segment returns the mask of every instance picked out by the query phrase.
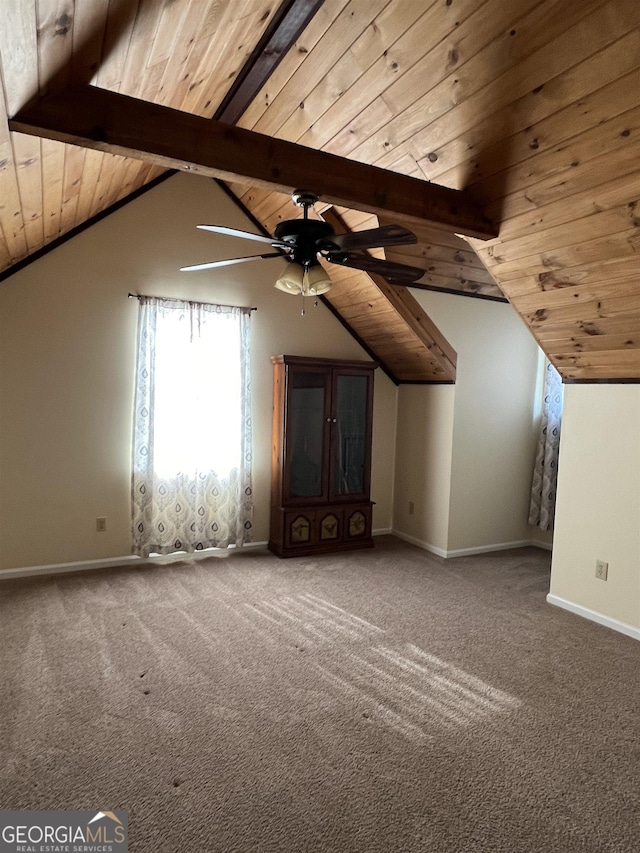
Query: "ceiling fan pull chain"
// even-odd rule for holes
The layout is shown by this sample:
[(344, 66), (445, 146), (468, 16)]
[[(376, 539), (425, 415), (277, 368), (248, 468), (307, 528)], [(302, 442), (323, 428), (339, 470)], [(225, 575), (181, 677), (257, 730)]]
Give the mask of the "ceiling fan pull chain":
[[(302, 286), (301, 292), (302, 298), (302, 307), (301, 316), (305, 316), (305, 298), (309, 293), (309, 286), (308, 265), (305, 264), (303, 267)], [(306, 206), (305, 208), (305, 215), (306, 213)]]

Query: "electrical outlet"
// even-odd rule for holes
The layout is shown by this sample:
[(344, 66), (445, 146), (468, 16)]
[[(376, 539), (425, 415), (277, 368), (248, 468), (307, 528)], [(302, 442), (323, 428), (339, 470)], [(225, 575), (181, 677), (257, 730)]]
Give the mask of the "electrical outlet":
[(96, 517), (96, 532), (106, 532), (106, 517)]
[(415, 511), (415, 505), (413, 501), (410, 501), (408, 505), (408, 509), (409, 515), (413, 515)]
[(597, 560), (596, 565), (595, 574), (596, 578), (606, 581), (608, 576), (608, 563), (601, 560)]

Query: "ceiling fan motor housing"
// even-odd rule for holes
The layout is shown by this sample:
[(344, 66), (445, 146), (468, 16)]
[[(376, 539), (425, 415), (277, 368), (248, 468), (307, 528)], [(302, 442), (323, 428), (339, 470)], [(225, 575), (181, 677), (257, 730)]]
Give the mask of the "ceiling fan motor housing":
[(321, 251), (330, 250), (332, 247), (330, 238), (334, 236), (334, 229), (327, 223), (323, 221), (307, 219), (297, 219), (280, 222), (275, 228), (274, 239), (290, 245), (291, 249), (290, 255), (294, 263), (298, 263), (307, 268), (317, 264), (317, 253)]

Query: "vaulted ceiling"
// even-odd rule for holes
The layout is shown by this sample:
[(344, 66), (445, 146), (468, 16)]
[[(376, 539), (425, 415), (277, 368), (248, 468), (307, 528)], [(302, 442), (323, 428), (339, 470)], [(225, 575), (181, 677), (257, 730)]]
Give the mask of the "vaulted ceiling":
[[(480, 298), (509, 300), (564, 378), (570, 381), (640, 381), (640, 216), (636, 212), (640, 191), (640, 14), (635, 0), (288, 0), (3, 0), (0, 54), (4, 92), (0, 130), (0, 270), (5, 278), (51, 245), (176, 167), (222, 178), (258, 223), (271, 233), (278, 222), (298, 215), (287, 193), (307, 175), (306, 187), (322, 196), (316, 210), (341, 231), (400, 221), (417, 234), (416, 246), (386, 248), (386, 258), (425, 268), (416, 286)], [(407, 289), (355, 270), (332, 266), (328, 304), (398, 381), (450, 381), (455, 375), (455, 354)], [(96, 101), (86, 84), (105, 90), (103, 100)]]

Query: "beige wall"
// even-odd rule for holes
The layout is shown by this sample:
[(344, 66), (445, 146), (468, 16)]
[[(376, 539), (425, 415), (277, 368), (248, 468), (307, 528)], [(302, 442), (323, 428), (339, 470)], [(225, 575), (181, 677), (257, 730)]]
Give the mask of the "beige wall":
[[(129, 555), (130, 459), (137, 302), (126, 297), (129, 291), (258, 307), (252, 318), (252, 364), (254, 444), (255, 540), (268, 539), (272, 378), (270, 356), (277, 353), (367, 359), (367, 355), (325, 307), (308, 305), (306, 317), (300, 317), (300, 299), (274, 291), (273, 280), (284, 264), (279, 260), (250, 263), (208, 272), (179, 273), (180, 265), (253, 253), (257, 244), (197, 231), (196, 223), (218, 223), (253, 231), (253, 227), (212, 180), (178, 174), (1, 283), (0, 287), (0, 568), (55, 564)], [(397, 389), (380, 370), (376, 371), (372, 489), (375, 529), (391, 527), (394, 458)], [(95, 533), (96, 516), (107, 517), (107, 533)], [(175, 400), (189, 418), (189, 400)]]
[(406, 385), (399, 388), (394, 503), (394, 529), (418, 545), (428, 544), (436, 553), (444, 555), (447, 550), (450, 515), (455, 389), (454, 385)]
[[(640, 629), (640, 387), (636, 385), (566, 385), (561, 438), (554, 546), (550, 593), (564, 601)], [(610, 563), (607, 582), (595, 578), (595, 562), (599, 559)]]
[[(457, 380), (448, 395), (444, 389), (415, 388), (410, 395), (400, 394), (399, 422), (410, 421), (399, 426), (396, 469), (394, 524), (398, 532), (419, 538), (422, 529), (425, 544), (450, 554), (531, 540), (531, 531), (527, 523), (529, 495), (536, 437), (534, 405), (539, 364), (538, 347), (513, 309), (507, 304), (414, 289), (414, 295), (458, 353)], [(415, 482), (424, 489), (423, 510), (433, 513), (433, 506), (439, 506), (437, 530), (427, 519), (408, 518), (406, 505)], [(440, 459), (438, 476), (432, 477), (434, 458)], [(443, 480), (447, 467), (451, 467), (449, 489)], [(400, 481), (409, 472), (408, 488)], [(440, 504), (449, 497), (448, 509)], [(446, 545), (442, 545), (446, 525)]]

